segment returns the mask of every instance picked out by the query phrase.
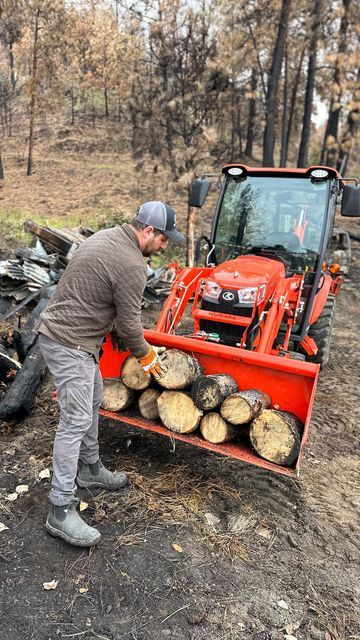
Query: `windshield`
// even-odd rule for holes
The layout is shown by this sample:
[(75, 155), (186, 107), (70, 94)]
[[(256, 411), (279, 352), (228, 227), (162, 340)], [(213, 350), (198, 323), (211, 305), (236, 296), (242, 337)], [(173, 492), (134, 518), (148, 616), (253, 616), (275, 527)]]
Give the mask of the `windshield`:
[(327, 193), (327, 182), (314, 182), (310, 178), (280, 177), (257, 177), (250, 176), (241, 180), (229, 177), (217, 222), (214, 241), (217, 259), (219, 263), (247, 253), (256, 253), (266, 255), (274, 254), (283, 260), (291, 270), (314, 270), (320, 250), (321, 235), (326, 211)]

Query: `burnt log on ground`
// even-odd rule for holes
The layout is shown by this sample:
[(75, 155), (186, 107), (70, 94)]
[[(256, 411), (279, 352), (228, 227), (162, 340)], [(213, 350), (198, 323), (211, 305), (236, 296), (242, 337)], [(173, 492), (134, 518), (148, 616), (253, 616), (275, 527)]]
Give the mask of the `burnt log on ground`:
[(21, 368), (21, 364), (17, 361), (13, 359), (5, 352), (1, 351), (0, 354), (0, 381), (6, 384), (8, 384), (14, 380), (18, 372)]
[(248, 389), (250, 390), (241, 391), (228, 396), (221, 405), (220, 412), (224, 419), (234, 425), (241, 425), (251, 421), (256, 417), (261, 410), (269, 408), (271, 403), (270, 397), (266, 394), (256, 389)]
[(134, 356), (129, 356), (124, 362), (122, 366), (121, 373), (121, 378), (124, 384), (129, 388), (135, 390), (143, 390), (147, 388), (150, 384), (152, 379), (151, 375), (146, 375), (141, 364), (139, 362)]
[(204, 413), (197, 408), (189, 394), (182, 391), (164, 391), (159, 397), (157, 401), (160, 419), (164, 425), (172, 431), (185, 434), (190, 433), (196, 430)]
[(17, 373), (13, 382), (7, 391), (0, 404), (0, 420), (7, 421), (22, 418), (30, 414), (33, 408), (37, 390), (44, 377), (47, 370), (45, 362), (41, 353), (38, 341), (37, 340), (28, 354), (22, 367)]
[(35, 343), (38, 337), (38, 335), (35, 328), (38, 323), (41, 314), (48, 304), (55, 287), (47, 289), (45, 294), (43, 298), (41, 298), (28, 317), (26, 323), (21, 331), (21, 335), (24, 352), (26, 356), (29, 351)]
[(294, 414), (285, 411), (265, 409), (255, 418), (250, 426), (249, 432), (251, 443), (256, 452), (263, 458), (280, 465), (289, 466), (297, 459), (300, 449), (303, 426), (301, 422)]
[(161, 393), (158, 389), (150, 388), (142, 392), (139, 398), (138, 402), (140, 414), (145, 418), (150, 420), (154, 420), (159, 418), (159, 412), (158, 408), (157, 401)]
[(212, 374), (208, 375), (201, 375), (197, 377), (191, 388), (191, 396), (197, 407), (203, 410), (212, 410), (216, 408), (224, 401), (226, 397), (237, 392), (238, 388), (236, 381), (231, 375), (223, 374)]
[(166, 373), (158, 381), (159, 385), (165, 389), (174, 390), (185, 389), (191, 386), (195, 380), (202, 372), (201, 367), (197, 359), (177, 349), (167, 349), (162, 357), (167, 368)]
[(105, 378), (103, 382), (104, 386), (102, 406), (105, 410), (117, 412), (126, 409), (131, 403), (134, 397), (134, 392), (126, 387), (124, 383), (118, 378)]
[(204, 439), (215, 444), (220, 444), (234, 439), (239, 433), (239, 429), (224, 420), (220, 414), (216, 412), (210, 412), (203, 417), (200, 424), (200, 431)]

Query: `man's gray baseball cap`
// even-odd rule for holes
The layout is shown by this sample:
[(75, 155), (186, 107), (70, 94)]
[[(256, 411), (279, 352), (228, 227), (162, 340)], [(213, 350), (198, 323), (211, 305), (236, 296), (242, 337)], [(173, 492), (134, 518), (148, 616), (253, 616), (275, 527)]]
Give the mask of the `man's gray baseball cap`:
[(135, 219), (139, 222), (146, 225), (151, 226), (159, 230), (171, 240), (175, 242), (179, 243), (184, 241), (184, 236), (175, 228), (176, 222), (176, 215), (174, 210), (168, 205), (160, 201), (150, 201), (141, 205), (139, 208)]

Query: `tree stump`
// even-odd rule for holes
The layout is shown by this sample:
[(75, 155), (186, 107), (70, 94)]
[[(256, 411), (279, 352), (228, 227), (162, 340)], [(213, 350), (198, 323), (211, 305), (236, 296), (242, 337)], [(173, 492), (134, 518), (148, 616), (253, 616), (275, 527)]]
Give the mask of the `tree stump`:
[(259, 414), (251, 424), (249, 433), (251, 442), (253, 447), (258, 454), (265, 459), (281, 465), (290, 466), (297, 458), (300, 450), (301, 438), (303, 426), (300, 420), (293, 414), (289, 412), (277, 410), (269, 410), (265, 409)]
[(228, 396), (221, 405), (220, 412), (224, 419), (234, 425), (240, 425), (251, 421), (258, 415), (261, 410), (266, 409), (270, 407), (271, 401), (270, 397), (266, 394), (256, 389), (251, 389), (249, 390), (241, 391)]
[(212, 410), (216, 408), (224, 401), (226, 397), (237, 392), (238, 388), (236, 381), (231, 375), (223, 374), (214, 374), (210, 375), (201, 375), (197, 377), (191, 388), (191, 395), (197, 407), (203, 410)]
[(168, 349), (163, 356), (165, 360), (167, 368), (167, 372), (157, 381), (161, 386), (167, 389), (175, 390), (180, 389), (184, 389), (190, 387), (195, 380), (202, 372), (199, 362), (193, 357), (177, 349)]
[(121, 378), (124, 384), (129, 388), (135, 390), (142, 390), (147, 388), (150, 384), (152, 379), (152, 375), (146, 375), (141, 365), (137, 359), (133, 356), (129, 356), (124, 362), (122, 366), (121, 373)]
[(200, 431), (205, 440), (215, 444), (220, 444), (233, 439), (240, 431), (234, 426), (225, 421), (219, 413), (215, 412), (210, 412), (203, 417), (200, 424)]
[(139, 410), (141, 415), (145, 418), (150, 420), (154, 420), (159, 418), (159, 412), (158, 408), (157, 401), (161, 393), (158, 389), (149, 388), (142, 392), (139, 398)]
[(166, 427), (175, 432), (184, 434), (193, 432), (197, 429), (203, 412), (197, 408), (189, 394), (179, 391), (164, 391), (157, 400), (159, 415), (162, 422)]
[(132, 390), (127, 388), (123, 382), (118, 378), (105, 378), (103, 382), (104, 384), (104, 389), (102, 402), (102, 406), (105, 410), (117, 412), (127, 408), (133, 400), (134, 394)]

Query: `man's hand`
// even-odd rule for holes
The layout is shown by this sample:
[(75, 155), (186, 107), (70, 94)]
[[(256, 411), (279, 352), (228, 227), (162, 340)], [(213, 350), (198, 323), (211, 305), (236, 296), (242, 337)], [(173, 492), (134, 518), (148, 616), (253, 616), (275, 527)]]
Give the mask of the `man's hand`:
[(166, 347), (154, 347), (152, 346), (149, 351), (144, 357), (138, 359), (146, 375), (150, 376), (151, 373), (156, 380), (164, 376), (167, 370), (167, 367), (165, 362), (166, 356), (162, 355), (166, 351)]

